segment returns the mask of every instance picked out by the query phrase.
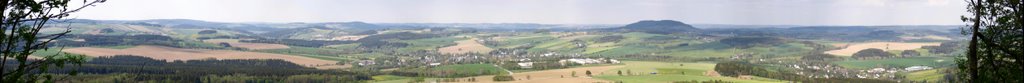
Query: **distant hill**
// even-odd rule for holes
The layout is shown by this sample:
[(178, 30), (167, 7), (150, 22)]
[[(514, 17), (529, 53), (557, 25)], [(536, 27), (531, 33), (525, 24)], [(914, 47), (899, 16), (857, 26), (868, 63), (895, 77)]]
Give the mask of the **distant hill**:
[(336, 28), (330, 28), (322, 26), (308, 26), (310, 27), (294, 28), (281, 30), (268, 32), (260, 34), (261, 35), (265, 37), (274, 38), (296, 39), (304, 39), (323, 38), (329, 38), (334, 36), (341, 35), (349, 34), (349, 32), (346, 32)]
[(321, 25), (330, 28), (341, 29), (354, 32), (359, 32), (369, 30), (374, 30), (387, 29), (386, 27), (368, 23), (356, 21), (354, 22), (334, 22), (326, 23), (312, 24), (315, 25)]
[(688, 24), (683, 23), (678, 21), (670, 20), (643, 20), (645, 21), (641, 21), (616, 28), (612, 28), (613, 31), (617, 31), (638, 32), (642, 32), (658, 34), (666, 34), (683, 33), (687, 33), (700, 31), (700, 29), (698, 29)]

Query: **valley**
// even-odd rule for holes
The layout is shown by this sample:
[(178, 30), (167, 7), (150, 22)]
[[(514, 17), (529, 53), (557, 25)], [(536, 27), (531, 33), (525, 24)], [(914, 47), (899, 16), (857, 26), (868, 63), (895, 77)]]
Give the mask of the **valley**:
[[(281, 61), (304, 67), (296, 69), (273, 69), (277, 71), (295, 71), (349, 73), (357, 74), (342, 75), (344, 80), (378, 83), (434, 82), (535, 83), (570, 82), (630, 83), (703, 82), (770, 83), (797, 82), (832, 82), (855, 81), (886, 82), (913, 81), (937, 81), (936, 77), (920, 75), (945, 75), (922, 71), (944, 71), (952, 66), (953, 56), (963, 51), (957, 48), (961, 38), (931, 28), (957, 29), (955, 26), (923, 26), (894, 29), (885, 27), (859, 26), (796, 26), (785, 28), (753, 28), (749, 26), (737, 26), (733, 28), (702, 28), (671, 20), (649, 20), (618, 26), (603, 26), (606, 28), (576, 29), (550, 28), (562, 25), (502, 24), (480, 24), (475, 27), (453, 27), (461, 24), (420, 24), (345, 22), (319, 23), (273, 24), (226, 23), (178, 19), (161, 20), (117, 21), (75, 20), (82, 23), (67, 23), (73, 25), (89, 25), (72, 29), (70, 36), (57, 40), (54, 44), (64, 46), (63, 53), (84, 55), (90, 58), (105, 58), (98, 61), (128, 59), (123, 56), (135, 56), (158, 60), (168, 64), (180, 64), (198, 61), (217, 61), (254, 60), (257, 66), (263, 64), (258, 61)], [(208, 77), (241, 78), (249, 77), (274, 78), (256, 75), (195, 74)], [(516, 25), (531, 26), (508, 30), (499, 28), (481, 28)], [(88, 65), (117, 65), (125, 67), (141, 66), (136, 64), (131, 65), (104, 63), (91, 63)], [(35, 56), (40, 57), (61, 53), (54, 51), (43, 51)], [(308, 73), (291, 74), (282, 72), (280, 74), (299, 76), (322, 76)], [(903, 70), (911, 67), (926, 67), (927, 69)], [(834, 38), (829, 35), (849, 37), (845, 38)], [(110, 74), (120, 74), (133, 72), (113, 72)], [(100, 68), (108, 66), (89, 66)]]

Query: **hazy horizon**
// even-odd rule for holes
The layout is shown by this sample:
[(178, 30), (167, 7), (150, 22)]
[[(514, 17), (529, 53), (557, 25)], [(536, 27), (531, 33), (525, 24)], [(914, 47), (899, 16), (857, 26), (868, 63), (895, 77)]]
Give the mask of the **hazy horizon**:
[(471, 1), (449, 0), (406, 1), (402, 0), (387, 1), (369, 0), (342, 0), (260, 1), (211, 1), (177, 0), (173, 1), (153, 0), (132, 0), (130, 1), (113, 1), (95, 6), (74, 15), (73, 18), (103, 20), (187, 19), (220, 22), (248, 22), (285, 23), (300, 22), (309, 23), (358, 21), (372, 23), (528, 23), (551, 24), (626, 24), (642, 20), (676, 20), (691, 24), (767, 25), (844, 26), (920, 25), (961, 25), (960, 16), (965, 12), (964, 3), (956, 0), (752, 0), (651, 0), (639, 1), (613, 0), (603, 1), (581, 0), (550, 1), (546, 0), (521, 0), (517, 1), (477, 0)]

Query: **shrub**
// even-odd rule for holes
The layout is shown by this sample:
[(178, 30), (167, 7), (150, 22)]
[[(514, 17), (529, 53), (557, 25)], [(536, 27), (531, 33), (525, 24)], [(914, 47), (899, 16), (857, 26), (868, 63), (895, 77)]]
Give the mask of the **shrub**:
[(498, 75), (493, 77), (493, 81), (513, 81), (515, 80), (513, 76), (507, 75)]

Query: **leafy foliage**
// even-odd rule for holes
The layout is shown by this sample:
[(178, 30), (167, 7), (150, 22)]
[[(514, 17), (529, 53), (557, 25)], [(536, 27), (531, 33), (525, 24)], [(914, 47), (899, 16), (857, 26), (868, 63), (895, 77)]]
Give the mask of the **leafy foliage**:
[(1020, 72), (1024, 67), (1024, 50), (1024, 43), (1020, 43), (1024, 40), (1024, 17), (1024, 4), (1019, 0), (967, 0), (968, 5), (967, 10), (973, 15), (965, 16), (961, 20), (971, 24), (970, 29), (964, 29), (966, 33), (972, 36), (971, 40), (968, 44), (968, 50), (966, 58), (958, 61), (958, 66), (960, 70), (958, 74), (960, 80), (968, 80), (975, 83), (1000, 82), (1005, 82), (1009, 83), (1018, 82), (1024, 82), (1024, 72)]
[[(106, 76), (123, 76), (120, 74), (130, 74), (123, 77), (132, 79), (90, 79), (89, 76), (70, 76), (71, 78), (61, 81), (68, 81), (72, 82), (79, 80), (101, 81), (105, 80), (119, 82), (167, 81), (174, 82), (228, 82), (241, 81), (245, 82), (256, 81), (283, 82), (352, 82), (362, 80), (370, 80), (369, 76), (362, 75), (351, 72), (343, 71), (338, 71), (320, 70), (309, 68), (289, 62), (281, 60), (263, 60), (259, 59), (243, 60), (218, 60), (214, 59), (198, 60), (176, 61), (170, 62), (162, 60), (157, 60), (145, 57), (135, 56), (122, 56), (99, 57), (94, 58), (90, 61), (77, 68), (66, 68), (55, 70), (47, 71), (47, 73), (60, 74), (70, 73), (70, 71), (76, 71), (90, 74)], [(12, 62), (7, 63), (12, 65)]]
[(913, 50), (905, 50), (901, 52), (900, 56), (903, 57), (907, 57), (920, 56), (921, 54), (920, 52)]
[(514, 81), (515, 79), (515, 78), (509, 75), (498, 75), (496, 76), (495, 76), (492, 78), (494, 82), (495, 81)]
[(869, 49), (865, 49), (857, 52), (853, 54), (852, 58), (861, 59), (873, 59), (888, 58), (894, 56), (894, 55), (884, 51), (884, 50), (879, 49), (875, 48), (871, 48)]
[(197, 32), (197, 34), (215, 34), (218, 32), (215, 30), (204, 30)]
[(812, 83), (837, 83), (854, 82), (877, 83), (895, 83), (894, 81), (873, 79), (855, 78), (812, 78), (801, 75), (794, 73), (782, 71), (766, 69), (767, 68), (760, 67), (756, 64), (752, 64), (748, 62), (731, 61), (733, 62), (724, 62), (716, 64), (715, 71), (724, 76), (735, 77), (741, 75), (749, 75), (777, 79), (795, 81), (805, 82)]
[(40, 81), (47, 82), (52, 82), (52, 75), (41, 75), (35, 72), (46, 71), (52, 68), (63, 68), (66, 64), (75, 65), (80, 64), (85, 59), (80, 56), (48, 56), (38, 60), (29, 60), (29, 56), (39, 49), (48, 49), (51, 42), (70, 32), (68, 29), (55, 34), (40, 34), (40, 32), (47, 24), (50, 20), (57, 19), (61, 19), (88, 6), (94, 6), (94, 4), (104, 2), (107, 0), (83, 0), (81, 7), (70, 6), (71, 0), (3, 0), (0, 11), (3, 11), (0, 23), (0, 56), (5, 64), (0, 64), (0, 81), (4, 83), (27, 83)]

